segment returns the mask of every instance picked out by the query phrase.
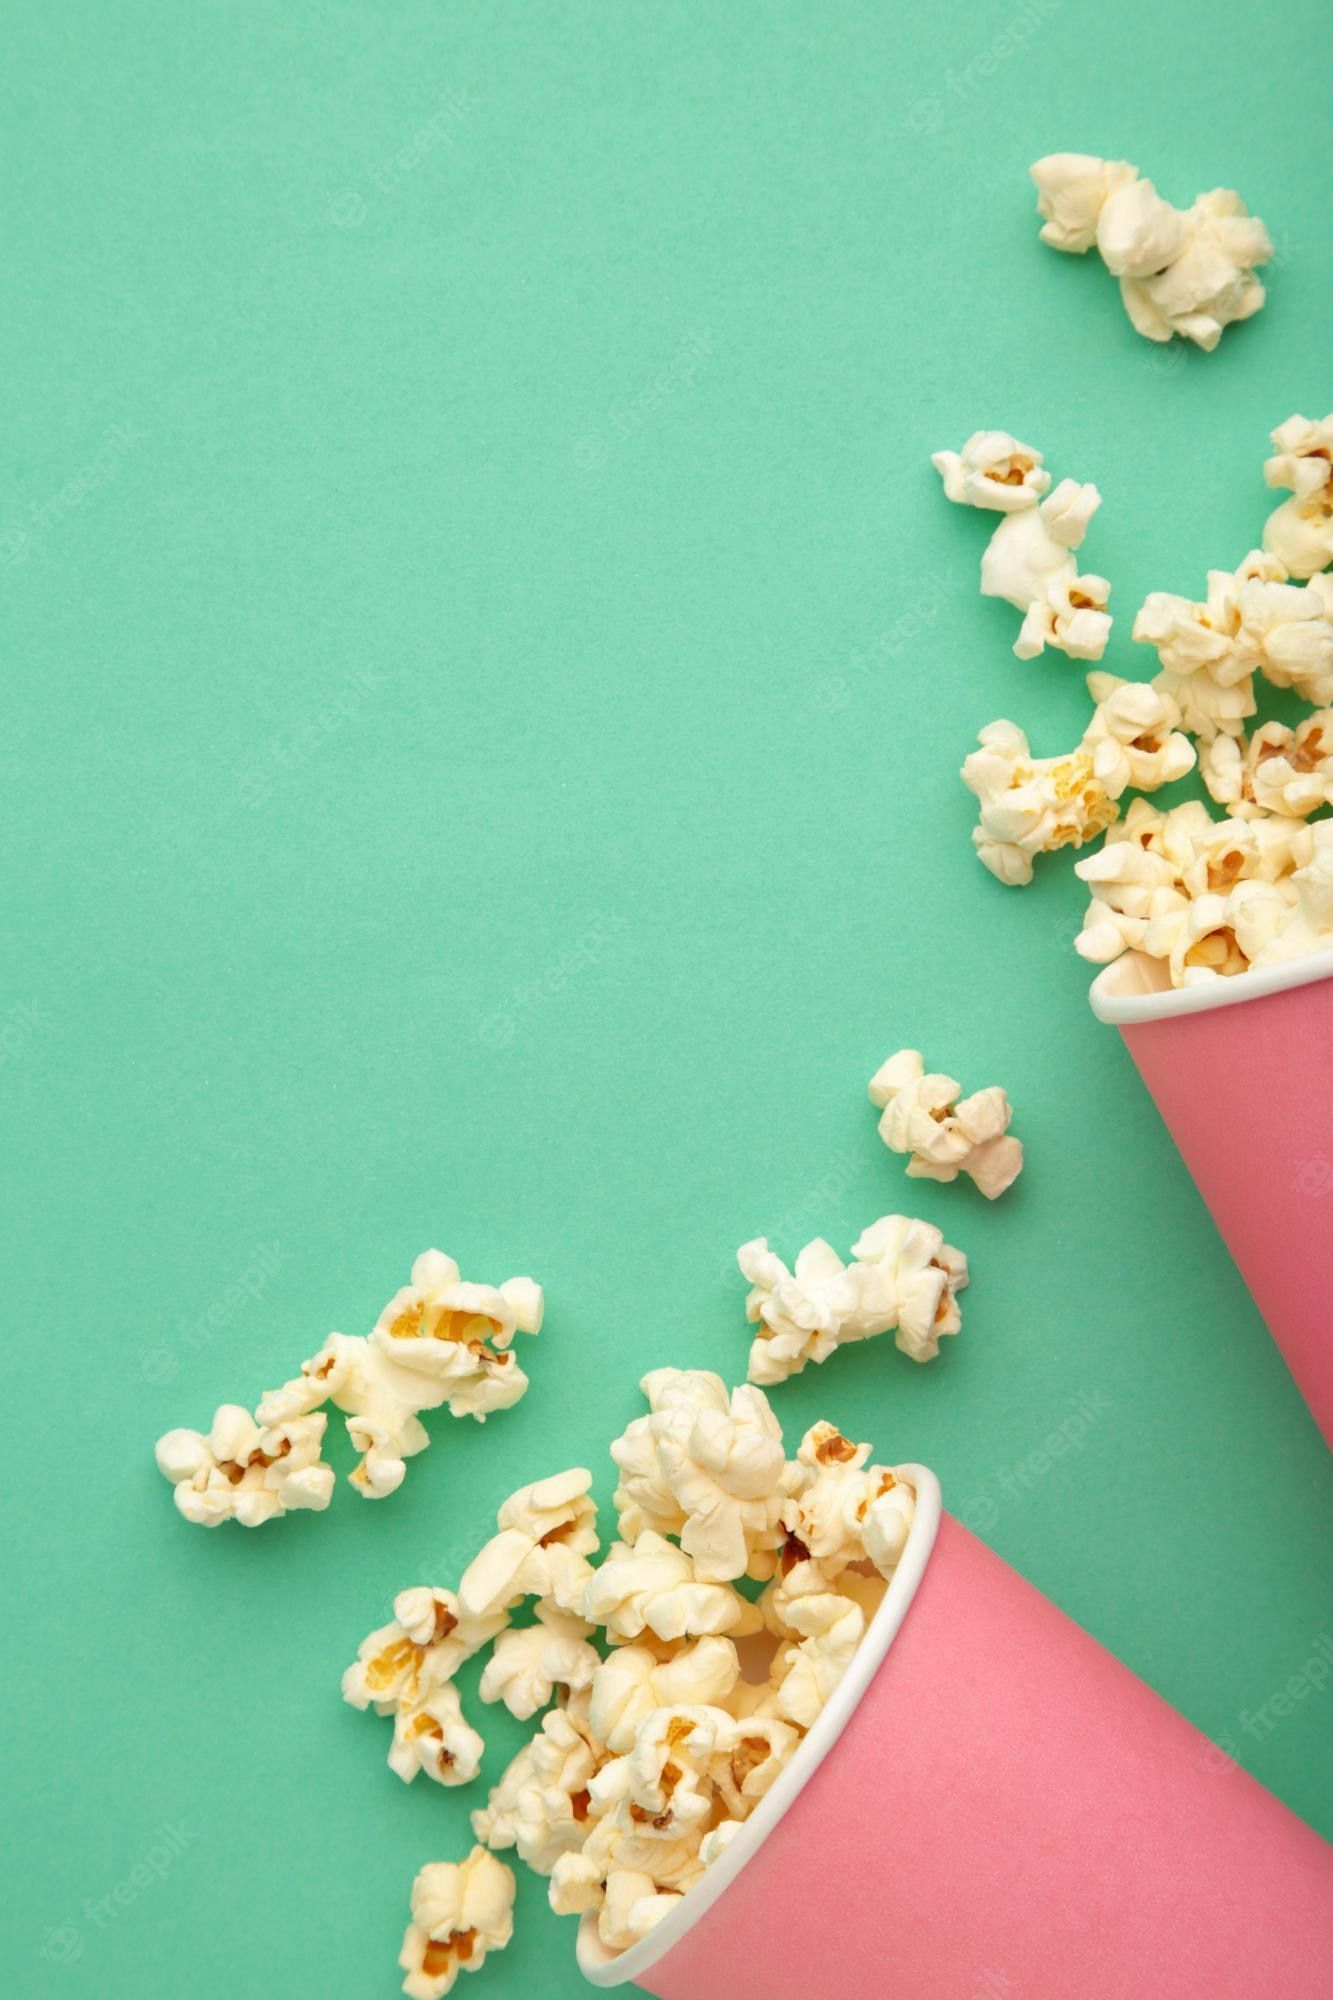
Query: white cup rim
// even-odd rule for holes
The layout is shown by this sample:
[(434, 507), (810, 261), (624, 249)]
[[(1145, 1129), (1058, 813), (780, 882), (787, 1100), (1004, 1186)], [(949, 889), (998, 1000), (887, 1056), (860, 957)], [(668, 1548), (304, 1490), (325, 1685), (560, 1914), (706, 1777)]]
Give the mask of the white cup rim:
[(1092, 1009), (1100, 1021), (1119, 1026), (1130, 1026), (1243, 1003), (1333, 977), (1333, 947), (1232, 976), (1178, 988), (1150, 983), (1160, 977), (1161, 962), (1136, 951), (1127, 952), (1105, 968), (1093, 982), (1088, 995)]
[(788, 1765), (719, 1858), (677, 1906), (640, 1943), (619, 1954), (609, 1954), (598, 1936), (595, 1911), (581, 1918), (577, 1939), (577, 1962), (586, 1979), (595, 1986), (610, 1987), (629, 1983), (650, 1969), (686, 1935), (739, 1874), (792, 1805), (845, 1728), (898, 1631), (915, 1596), (936, 1539), (942, 1511), (941, 1490), (936, 1474), (923, 1466), (908, 1462), (894, 1469), (915, 1490), (916, 1502), (907, 1543), (882, 1601), (844, 1675)]

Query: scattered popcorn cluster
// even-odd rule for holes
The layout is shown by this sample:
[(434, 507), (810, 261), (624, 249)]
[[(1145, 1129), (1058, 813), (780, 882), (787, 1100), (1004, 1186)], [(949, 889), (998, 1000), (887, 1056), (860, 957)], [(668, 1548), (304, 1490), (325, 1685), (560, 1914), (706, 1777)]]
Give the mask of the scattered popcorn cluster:
[[(446, 1785), (468, 1782), (479, 1769), (482, 1739), (464, 1720), (453, 1679), (464, 1660), (491, 1646), (479, 1694), (527, 1720), (545, 1708), (540, 1727), (471, 1817), (478, 1846), (462, 1864), (432, 1864), (417, 1877), (401, 1959), (409, 2000), (443, 2000), (457, 1977), (510, 1939), (514, 1877), (488, 1850), (510, 1850), (549, 1881), (549, 1903), (561, 1915), (596, 1911), (603, 1944), (617, 1952), (643, 1939), (717, 1860), (788, 1764), (845, 1672), (906, 1547), (916, 1496), (904, 1470), (870, 1463), (870, 1445), (852, 1442), (826, 1421), (812, 1426), (789, 1461), (780, 1427), (763, 1392), (748, 1383), (730, 1391), (716, 1374), (664, 1368), (643, 1378), (649, 1409), (615, 1442), (617, 1535), (601, 1560), (590, 1473), (578, 1467), (515, 1492), (498, 1512), (496, 1533), (451, 1590), (424, 1586), (400, 1594), (391, 1623), (368, 1635), (342, 1682), (346, 1700), (394, 1719), (390, 1766), (407, 1781), (422, 1770)], [(536, 1624), (511, 1623), (523, 1605), (534, 1606)], [(764, 1586), (756, 1595), (736, 1587), (744, 1578)]]
[(1212, 351), (1226, 325), (1252, 316), (1264, 304), (1265, 290), (1255, 271), (1273, 256), (1273, 246), (1262, 221), (1253, 218), (1236, 192), (1220, 188), (1199, 196), (1188, 210), (1177, 210), (1129, 163), (1063, 152), (1041, 158), (1029, 170), (1037, 189), (1042, 241), (1059, 250), (1080, 255), (1095, 247), (1108, 270), (1119, 279), (1122, 301), (1137, 332), (1162, 343), (1178, 335)]
[(1013, 1184), (1023, 1166), (1023, 1144), (1008, 1132), (1013, 1112), (1005, 1090), (992, 1085), (963, 1099), (959, 1082), (947, 1075), (925, 1072), (922, 1053), (904, 1049), (884, 1063), (869, 1083), (869, 1098), (882, 1113), (878, 1130), (887, 1147), (908, 1157), (908, 1176), (950, 1182), (965, 1172), (988, 1199), (995, 1199)]
[(334, 1472), (321, 1458), (326, 1402), (345, 1413), (348, 1434), (361, 1458), (348, 1478), (363, 1498), (379, 1499), (396, 1490), (405, 1476), (405, 1461), (431, 1442), (420, 1415), (447, 1402), (453, 1416), (470, 1415), (479, 1420), (520, 1400), (529, 1383), (510, 1346), (516, 1332), (538, 1333), (542, 1315), (542, 1291), (530, 1278), (514, 1278), (497, 1287), (464, 1282), (453, 1259), (433, 1249), (415, 1260), (409, 1285), (393, 1295), (367, 1338), (333, 1333), (295, 1378), (264, 1396), (253, 1414), (240, 1406), (222, 1405), (208, 1434), (180, 1428), (166, 1433), (155, 1447), (158, 1467), (175, 1488), (175, 1504), (188, 1521), (211, 1528), (231, 1519), (254, 1528), (297, 1508), (324, 1510), (333, 1496)]
[(852, 1262), (845, 1265), (829, 1243), (817, 1237), (800, 1251), (790, 1271), (762, 1237), (744, 1244), (737, 1253), (740, 1270), (751, 1286), (746, 1303), (747, 1317), (757, 1325), (748, 1367), (749, 1382), (772, 1386), (802, 1372), (809, 1363), (823, 1363), (840, 1347), (893, 1331), (897, 1348), (920, 1363), (938, 1355), (940, 1338), (959, 1332), (962, 1323), (956, 1295), (969, 1281), (967, 1257), (946, 1243), (940, 1231), (928, 1223), (893, 1214), (874, 1222), (852, 1247)]
[[(1025, 732), (1007, 719), (987, 725), (960, 773), (980, 804), (973, 840), (982, 863), (1007, 887), (1030, 883), (1037, 856), (1106, 836), (1101, 848), (1075, 866), (1094, 894), (1077, 946), (1085, 957), (1105, 963), (1131, 947), (1161, 962), (1175, 985), (1193, 984), (1333, 946), (1330, 832), (1309, 818), (1333, 803), (1333, 576), (1317, 566), (1333, 557), (1333, 421), (1294, 416), (1275, 431), (1266, 477), (1294, 494), (1266, 524), (1264, 549), (1251, 551), (1234, 571), (1212, 570), (1202, 602), (1163, 592), (1150, 593), (1134, 619), (1133, 638), (1156, 649), (1160, 672), (1146, 684), (1095, 671), (1086, 678), (1094, 712), (1077, 747), (1060, 756), (1034, 757)], [(1027, 492), (1030, 509), (1044, 489), (1040, 455), (1001, 432), (971, 438), (961, 454), (935, 453), (950, 498), (999, 506), (992, 493)], [(926, 1129), (939, 1108), (923, 1100), (909, 1064), (902, 1079), (918, 1093), (896, 1111), (893, 1097), (884, 1097), (886, 1142), (914, 1156), (908, 1172), (937, 1174), (957, 1146)], [(1148, 794), (1187, 775), (1197, 765), (1221, 820), (1198, 801), (1163, 814), (1138, 797), (1120, 818), (1125, 793)], [(1315, 711), (1294, 726), (1268, 720), (1247, 736), (1259, 678), (1310, 703)], [(899, 1089), (899, 1072), (890, 1064), (871, 1087)], [(1050, 227), (1066, 226), (1072, 210), (1057, 208)]]
[(1065, 479), (1051, 493), (1041, 454), (1000, 430), (973, 433), (959, 453), (941, 451), (932, 456), (952, 502), (1003, 514), (981, 560), (981, 594), (1005, 599), (1024, 615), (1013, 651), (1021, 658), (1033, 658), (1049, 646), (1083, 661), (1101, 659), (1113, 624), (1106, 610), (1111, 585), (1104, 577), (1079, 573), (1073, 551), (1080, 547), (1101, 498), (1096, 486)]

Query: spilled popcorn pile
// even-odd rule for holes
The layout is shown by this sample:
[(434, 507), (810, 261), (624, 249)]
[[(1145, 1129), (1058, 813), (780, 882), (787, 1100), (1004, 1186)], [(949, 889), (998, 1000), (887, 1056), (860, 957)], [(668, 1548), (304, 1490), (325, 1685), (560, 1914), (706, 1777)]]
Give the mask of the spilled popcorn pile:
[[(1082, 956), (1102, 964), (1131, 948), (1158, 962), (1174, 986), (1191, 985), (1333, 947), (1333, 825), (1309, 817), (1333, 803), (1333, 576), (1320, 570), (1333, 556), (1333, 419), (1294, 417), (1276, 429), (1265, 478), (1294, 495), (1268, 518), (1263, 543), (1232, 571), (1212, 570), (1202, 602), (1163, 592), (1150, 592), (1134, 619), (1133, 638), (1156, 649), (1160, 670), (1152, 682), (1131, 682), (1097, 670), (1086, 677), (1094, 712), (1076, 748), (1054, 757), (1033, 756), (1026, 733), (1007, 719), (988, 724), (960, 773), (980, 804), (973, 840), (982, 863), (1007, 887), (1030, 884), (1037, 856), (1105, 836), (1101, 849), (1076, 865), (1094, 895), (1076, 945)], [(948, 498), (968, 505), (1012, 508), (994, 537), (1035, 514), (1037, 540), (1044, 539), (1041, 454), (1001, 431), (974, 433), (959, 454), (935, 453)], [(1196, 766), (1223, 819), (1196, 801), (1163, 814), (1137, 798), (1120, 818), (1123, 794), (1152, 792), (1187, 775)], [(1311, 704), (1314, 712), (1295, 725), (1266, 721), (1247, 738), (1244, 725), (1257, 713), (1256, 677)], [(1061, 623), (1048, 593), (1028, 611)], [(1072, 642), (1073, 624), (1064, 628), (1064, 651), (1096, 657)], [(1036, 590), (1039, 568), (1022, 585)]]
[(1262, 222), (1251, 216), (1237, 193), (1221, 188), (1199, 196), (1186, 212), (1161, 199), (1153, 184), (1128, 163), (1063, 152), (1039, 159), (1029, 170), (1037, 189), (1042, 241), (1059, 250), (1082, 255), (1095, 246), (1106, 268), (1119, 279), (1122, 301), (1137, 332), (1162, 343), (1178, 335), (1212, 351), (1226, 325), (1250, 317), (1264, 305), (1265, 291), (1254, 270), (1273, 256), (1273, 245)]
[[(525, 1721), (545, 1709), (540, 1728), (471, 1817), (478, 1846), (461, 1865), (433, 1864), (417, 1877), (401, 1960), (410, 2000), (443, 2000), (457, 1977), (510, 1939), (514, 1877), (486, 1851), (510, 1849), (549, 1882), (549, 1903), (558, 1914), (597, 1911), (600, 1939), (613, 1952), (633, 1946), (681, 1902), (761, 1803), (837, 1686), (902, 1557), (914, 1516), (915, 1492), (903, 1470), (869, 1463), (870, 1445), (853, 1443), (826, 1421), (809, 1429), (791, 1461), (767, 1397), (751, 1384), (731, 1390), (713, 1373), (661, 1368), (642, 1380), (650, 1408), (615, 1442), (617, 1535), (601, 1560), (590, 1472), (578, 1467), (515, 1492), (498, 1511), (496, 1532), (451, 1589), (422, 1585), (397, 1597), (392, 1622), (368, 1635), (342, 1681), (345, 1700), (393, 1719), (390, 1768), (409, 1782), (421, 1771), (446, 1786), (470, 1782), (479, 1769), (483, 1738), (464, 1718), (454, 1679), (463, 1662), (490, 1647), (479, 1695)], [(765, 1586), (756, 1594), (736, 1587), (744, 1578)], [(535, 1622), (512, 1622), (526, 1604)]]
[(159, 1469), (175, 1486), (175, 1503), (186, 1520), (211, 1528), (231, 1519), (253, 1529), (296, 1509), (324, 1510), (332, 1497), (335, 1473), (320, 1457), (327, 1419), (322, 1407), (327, 1401), (346, 1414), (348, 1434), (361, 1459), (348, 1478), (363, 1498), (382, 1499), (403, 1483), (406, 1459), (424, 1450), (431, 1441), (419, 1415), (447, 1401), (451, 1415), (484, 1418), (519, 1401), (529, 1384), (510, 1347), (516, 1332), (538, 1333), (542, 1316), (542, 1289), (525, 1276), (494, 1287), (463, 1282), (453, 1259), (431, 1249), (413, 1264), (410, 1283), (387, 1303), (368, 1338), (333, 1333), (294, 1379), (264, 1396), (253, 1414), (241, 1406), (221, 1405), (207, 1434), (180, 1428), (163, 1435), (155, 1448)]

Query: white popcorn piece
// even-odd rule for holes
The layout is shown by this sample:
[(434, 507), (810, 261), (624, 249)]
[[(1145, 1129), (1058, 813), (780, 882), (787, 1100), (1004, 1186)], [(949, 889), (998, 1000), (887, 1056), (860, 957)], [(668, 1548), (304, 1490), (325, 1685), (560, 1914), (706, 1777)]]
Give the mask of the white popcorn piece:
[(1032, 881), (1034, 857), (1070, 845), (1081, 847), (1116, 820), (1117, 806), (1095, 771), (1094, 752), (1084, 746), (1064, 757), (1034, 758), (1024, 731), (1008, 721), (995, 721), (979, 733), (980, 749), (968, 755), (960, 775), (980, 801), (979, 823), (972, 837), (982, 864), (1006, 886), (1024, 886)]
[(465, 1721), (459, 1693), (453, 1682), (444, 1681), (411, 1706), (399, 1703), (394, 1716), (394, 1734), (386, 1762), (402, 1781), (411, 1783), (421, 1771), (445, 1787), (467, 1784), (478, 1775), (485, 1746), (481, 1735)]
[(1106, 610), (1111, 585), (1103, 576), (1079, 575), (1072, 551), (1080, 546), (1101, 498), (1096, 486), (1065, 479), (1041, 503), (1009, 515), (995, 530), (981, 560), (981, 594), (1003, 598), (1025, 615), (1014, 650), (1020, 658), (1032, 658), (1048, 644), (1076, 658), (1099, 660), (1109, 637), (1112, 621)]
[(326, 1420), (323, 1414), (298, 1415), (279, 1423), (259, 1423), (241, 1406), (225, 1405), (218, 1408), (208, 1435), (184, 1429), (169, 1431), (158, 1442), (155, 1455), (159, 1470), (173, 1484), (175, 1505), (187, 1521), (210, 1528), (230, 1519), (253, 1529), (296, 1509), (323, 1510), (332, 1498), (334, 1471), (320, 1459)]
[(607, 1877), (604, 1902), (599, 1915), (599, 1934), (604, 1945), (613, 1950), (625, 1950), (640, 1942), (667, 1911), (681, 1900), (679, 1892), (659, 1891), (650, 1875), (627, 1869), (616, 1869)]
[(506, 1614), (479, 1621), (466, 1617), (452, 1591), (419, 1587), (400, 1592), (393, 1602), (394, 1620), (370, 1633), (360, 1644), (357, 1660), (343, 1673), (343, 1698), (362, 1711), (372, 1705), (382, 1716), (412, 1706), (455, 1676), (460, 1667), (494, 1638), (508, 1623)]
[(1136, 181), (1137, 169), (1125, 162), (1106, 161), (1091, 155), (1055, 154), (1037, 161), (1029, 170), (1038, 190), (1038, 210), (1044, 221), (1040, 239), (1054, 248), (1080, 255), (1096, 245), (1098, 221), (1110, 195)]
[(489, 1796), (486, 1806), (471, 1813), (473, 1835), (492, 1848), (516, 1847), (521, 1859), (538, 1873), (549, 1876), (562, 1855), (582, 1849), (591, 1827), (590, 1787), (598, 1767), (598, 1755), (563, 1710), (548, 1711), (536, 1736), (512, 1761)]
[[(766, 1795), (799, 1746), (803, 1735), (797, 1727), (774, 1716), (757, 1716), (733, 1722), (710, 1768), (717, 1792), (731, 1818), (720, 1825), (736, 1825), (743, 1822)], [(715, 1854), (704, 1855), (710, 1834), (701, 1842), (700, 1857), (706, 1867)]]
[(1333, 821), (1322, 821), (1310, 830), (1310, 849), (1307, 860), (1291, 874), (1290, 881), (1296, 899), (1273, 937), (1260, 947), (1255, 958), (1256, 965), (1269, 965), (1317, 951), (1333, 949)]
[(1255, 272), (1274, 252), (1263, 222), (1251, 217), (1235, 191), (1220, 189), (1199, 196), (1187, 211), (1175, 210), (1130, 163), (1074, 154), (1056, 154), (1037, 161), (1029, 170), (1037, 188), (1042, 240), (1058, 250), (1082, 254), (1095, 245), (1108, 269), (1119, 278), (1123, 303), (1137, 331), (1159, 343), (1180, 335), (1211, 351), (1226, 326), (1250, 316), (1264, 304), (1265, 291)]
[(478, 1845), (462, 1863), (430, 1863), (416, 1876), (411, 1895), (412, 1922), (405, 1935), (398, 1965), (407, 1973), (402, 1990), (412, 2000), (440, 2000), (452, 1990), (459, 1970), (477, 1971), (488, 1955), (503, 1949), (511, 1941), (516, 1884), (511, 1870)]
[(721, 1707), (699, 1706), (662, 1707), (650, 1713), (639, 1726), (633, 1748), (625, 1759), (625, 1797), (654, 1831), (670, 1838), (693, 1836), (700, 1840), (715, 1811), (714, 1763), (729, 1758), (735, 1741), (736, 1723)]
[(1118, 800), (1127, 788), (1150, 792), (1185, 777), (1197, 763), (1194, 747), (1180, 730), (1180, 711), (1175, 702), (1154, 685), (1124, 680), (1107, 673), (1092, 673), (1087, 676), (1088, 690), (1096, 706), (1094, 717), (1084, 735), (1083, 746), (1092, 750), (1094, 775), (1111, 799)]
[(1277, 558), (1293, 578), (1310, 578), (1333, 563), (1333, 413), (1318, 421), (1295, 415), (1271, 433), (1275, 453), (1266, 460), (1263, 474), (1269, 487), (1289, 490), (1292, 496), (1270, 515), (1263, 532), (1263, 547)]
[(1149, 933), (1144, 947), (1155, 955), (1168, 957), (1174, 986), (1190, 985), (1247, 972), (1277, 935), (1288, 912), (1287, 902), (1275, 885), (1249, 879), (1240, 881), (1225, 895), (1209, 893), (1196, 896), (1182, 914), (1163, 920), (1160, 940)]
[(804, 1247), (791, 1273), (761, 1237), (740, 1247), (737, 1263), (752, 1285), (746, 1303), (747, 1318), (758, 1327), (748, 1363), (751, 1382), (772, 1385), (827, 1359), (838, 1347), (894, 1330), (898, 1347), (918, 1360), (937, 1353), (939, 1335), (960, 1330), (955, 1294), (967, 1283), (967, 1260), (927, 1224), (889, 1215), (872, 1226), (853, 1249), (853, 1264), (845, 1265), (821, 1238)]
[(752, 1607), (729, 1583), (700, 1581), (690, 1555), (649, 1529), (631, 1546), (613, 1543), (600, 1568), (589, 1578), (583, 1597), (582, 1614), (591, 1624), (603, 1626), (614, 1638), (632, 1640), (649, 1631), (662, 1640), (727, 1633), (739, 1636), (758, 1627), (759, 1620)]
[(860, 1607), (837, 1591), (804, 1596), (790, 1608), (789, 1616), (796, 1629), (804, 1634), (799, 1644), (784, 1651), (776, 1704), (782, 1718), (806, 1730), (812, 1725), (845, 1672), (865, 1630), (865, 1617)]
[(885, 1311), (891, 1302), (896, 1347), (915, 1361), (923, 1362), (937, 1357), (940, 1338), (958, 1333), (962, 1323), (956, 1295), (970, 1280), (966, 1256), (945, 1242), (941, 1231), (925, 1222), (893, 1214), (875, 1221), (853, 1245), (853, 1256), (862, 1268), (867, 1301)]
[(527, 1596), (551, 1600), (559, 1610), (575, 1613), (591, 1571), (585, 1557), (598, 1546), (595, 1503), (588, 1497), (593, 1475), (585, 1468), (575, 1468), (522, 1489), (504, 1502), (496, 1518), (499, 1531), (472, 1560), (459, 1583), (459, 1601), (468, 1617), (481, 1618), (509, 1610)]
[[(727, 1582), (747, 1573), (758, 1578), (772, 1573), (784, 1461), (782, 1432), (762, 1391), (746, 1383), (729, 1393), (720, 1377), (708, 1372), (661, 1369), (646, 1375), (641, 1386), (652, 1408), (643, 1431), (631, 1425), (632, 1437), (612, 1445), (612, 1455), (626, 1477), (640, 1479), (640, 1490), (654, 1519), (669, 1519), (701, 1582)], [(642, 1444), (651, 1441), (655, 1466), (648, 1488), (643, 1485)]]
[(1004, 431), (977, 431), (966, 441), (961, 454), (943, 450), (932, 455), (932, 463), (941, 474), (947, 498), (956, 503), (1008, 513), (1028, 508), (1037, 502), (1050, 486), (1050, 476), (1043, 468), (1042, 455)]
[[(788, 1556), (796, 1546), (830, 1580), (849, 1565), (862, 1561), (888, 1559), (898, 1533), (893, 1515), (904, 1521), (903, 1542), (914, 1511), (914, 1500), (908, 1488), (907, 1499), (880, 1515), (875, 1535), (879, 1556), (872, 1555), (865, 1535), (874, 1507), (898, 1489), (897, 1475), (890, 1467), (868, 1464), (870, 1444), (855, 1444), (830, 1423), (822, 1420), (807, 1431), (798, 1450), (798, 1463), (805, 1471), (801, 1486), (783, 1507), (783, 1523), (789, 1537)], [(788, 1593), (778, 1589), (770, 1607), (779, 1618)], [(892, 1568), (901, 1552), (901, 1545), (888, 1564)], [(838, 1590), (846, 1589), (838, 1575)]]
[(739, 1659), (734, 1642), (724, 1635), (706, 1635), (679, 1649), (666, 1661), (641, 1643), (618, 1646), (598, 1667), (592, 1680), (589, 1718), (592, 1734), (617, 1756), (632, 1750), (638, 1728), (656, 1708), (726, 1704), (740, 1677)]
[(409, 1285), (396, 1293), (383, 1310), (369, 1340), (398, 1367), (421, 1373), (442, 1392), (433, 1401), (448, 1400), (452, 1415), (470, 1414), (482, 1421), (492, 1411), (512, 1406), (524, 1393), (528, 1381), (514, 1359), (511, 1343), (517, 1330), (533, 1334), (540, 1330), (543, 1306), (541, 1289), (529, 1278), (510, 1279), (498, 1288), (462, 1282), (456, 1261), (433, 1249), (415, 1260)]
[(699, 1857), (705, 1868), (712, 1866), (726, 1851), (731, 1842), (740, 1831), (743, 1822), (734, 1819), (722, 1821), (705, 1836), (700, 1846)]
[(551, 1870), (548, 1889), (548, 1904), (556, 1915), (582, 1914), (588, 1911), (600, 1909), (604, 1901), (605, 1887), (601, 1872), (595, 1863), (581, 1849), (568, 1851), (559, 1856)]
[(479, 1690), (483, 1702), (502, 1702), (518, 1720), (527, 1720), (550, 1702), (557, 1684), (574, 1691), (591, 1686), (602, 1656), (588, 1642), (588, 1625), (548, 1603), (538, 1603), (536, 1624), (506, 1631), (494, 1644), (491, 1658), (483, 1673)]
[(1200, 772), (1212, 798), (1237, 818), (1271, 814), (1300, 819), (1333, 803), (1333, 709), (1325, 708), (1306, 718), (1294, 729), (1273, 720), (1262, 725), (1248, 738), (1217, 737), (1200, 755)]
[(963, 1099), (959, 1082), (945, 1075), (925, 1072), (921, 1052), (904, 1049), (884, 1063), (869, 1083), (869, 1099), (883, 1112), (877, 1129), (886, 1146), (908, 1157), (907, 1175), (950, 1183), (961, 1173), (967, 1174), (988, 1199), (995, 1199), (1011, 1185), (1023, 1167), (1022, 1143), (1007, 1134), (1013, 1113), (1006, 1092), (992, 1085)]
[(1303, 585), (1258, 579), (1248, 580), (1239, 590), (1241, 621), (1238, 643), (1254, 651), (1258, 668), (1270, 683), (1279, 688), (1291, 688), (1317, 708), (1333, 704), (1333, 576), (1320, 573)]

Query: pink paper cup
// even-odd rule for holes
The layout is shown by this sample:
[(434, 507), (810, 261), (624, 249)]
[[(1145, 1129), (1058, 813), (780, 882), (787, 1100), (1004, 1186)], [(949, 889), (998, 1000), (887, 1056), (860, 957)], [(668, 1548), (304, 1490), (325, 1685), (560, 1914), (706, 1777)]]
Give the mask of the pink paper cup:
[(702, 1881), (642, 1944), (614, 1958), (598, 1942), (595, 1915), (581, 1920), (578, 1962), (592, 1985), (634, 1984), (663, 2000), (1157, 2000), (1302, 2000), (1333, 1992), (1333, 1850), (953, 1518), (941, 1514), (938, 1483), (925, 1468), (903, 1468), (917, 1482), (918, 1511), (905, 1556), (848, 1673), (782, 1778)]
[(1090, 1000), (1097, 1017), (1117, 1026), (1326, 1441), (1333, 1446), (1333, 950), (1230, 978), (1172, 990), (1160, 962), (1131, 952), (1105, 969), (1092, 984)]

